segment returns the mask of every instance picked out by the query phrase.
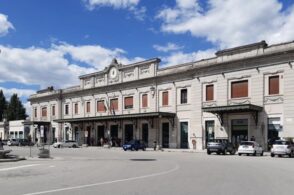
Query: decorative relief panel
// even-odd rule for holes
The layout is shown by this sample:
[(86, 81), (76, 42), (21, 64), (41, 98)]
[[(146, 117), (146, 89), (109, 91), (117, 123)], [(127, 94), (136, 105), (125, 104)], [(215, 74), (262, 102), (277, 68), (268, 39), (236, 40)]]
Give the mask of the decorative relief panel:
[(202, 107), (216, 107), (217, 106), (217, 102), (215, 101), (212, 101), (208, 102), (204, 102), (202, 103)]
[(274, 104), (283, 103), (284, 101), (284, 100), (283, 96), (265, 96), (264, 99), (264, 103), (267, 104)]
[(91, 79), (89, 78), (87, 79), (85, 79), (85, 85), (90, 85), (91, 81)]
[(240, 99), (234, 99), (228, 100), (228, 105), (237, 105), (246, 104), (250, 104), (251, 102), (249, 98), (244, 99), (244, 98)]
[(100, 84), (105, 82), (105, 80), (104, 76), (99, 76), (101, 77), (96, 77), (96, 83)]
[(134, 75), (134, 69), (132, 69), (124, 71), (124, 78), (127, 78), (135, 76)]
[(149, 66), (144, 66), (140, 68), (140, 74), (146, 74), (150, 73), (150, 66), (148, 65)]

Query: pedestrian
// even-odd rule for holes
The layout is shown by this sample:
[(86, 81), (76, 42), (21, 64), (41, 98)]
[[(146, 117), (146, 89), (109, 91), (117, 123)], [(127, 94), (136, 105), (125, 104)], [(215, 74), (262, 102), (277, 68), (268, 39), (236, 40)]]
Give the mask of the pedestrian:
[(100, 141), (101, 146), (102, 148), (104, 144), (104, 140), (101, 136)]
[(251, 141), (255, 141), (255, 137), (253, 135), (250, 140)]
[(154, 141), (153, 143), (153, 145), (154, 143), (153, 148), (155, 152), (157, 145), (157, 141)]
[(0, 150), (4, 150), (3, 146), (4, 144), (2, 142), (2, 138), (0, 138)]

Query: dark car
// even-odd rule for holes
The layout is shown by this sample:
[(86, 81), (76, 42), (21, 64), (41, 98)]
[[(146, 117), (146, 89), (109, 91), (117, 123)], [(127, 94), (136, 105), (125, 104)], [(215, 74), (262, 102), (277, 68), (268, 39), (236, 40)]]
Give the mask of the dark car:
[(2, 140), (2, 144), (5, 145), (7, 145), (8, 140)]
[(33, 146), (34, 144), (28, 140), (26, 139), (19, 139), (19, 142), (20, 146)]
[(137, 150), (142, 149), (144, 151), (146, 150), (146, 146), (144, 142), (140, 140), (132, 140), (127, 143), (123, 145), (123, 150), (132, 150), (132, 151), (134, 150), (139, 151)]
[(228, 152), (232, 155), (234, 155), (236, 152), (236, 150), (232, 143), (225, 139), (214, 139), (216, 140), (209, 141), (207, 145), (207, 154), (209, 155), (214, 152), (218, 154), (222, 154), (226, 155)]

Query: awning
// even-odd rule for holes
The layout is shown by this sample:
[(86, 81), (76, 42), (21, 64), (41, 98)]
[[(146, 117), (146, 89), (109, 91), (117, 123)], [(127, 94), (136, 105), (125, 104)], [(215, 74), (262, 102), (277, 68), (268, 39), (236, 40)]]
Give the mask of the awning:
[(173, 126), (174, 124), (174, 119), (176, 115), (175, 113), (161, 112), (150, 112), (148, 113), (140, 113), (132, 114), (114, 115), (101, 116), (89, 117), (77, 118), (61, 119), (57, 119), (53, 121), (56, 122), (60, 123), (67, 122), (71, 123), (82, 122), (93, 122), (100, 121), (119, 120), (127, 119), (131, 120), (135, 119), (152, 118), (150, 119), (157, 118), (165, 118), (169, 119)]
[(247, 112), (251, 113), (253, 117), (255, 120), (256, 126), (258, 122), (258, 112), (262, 111), (263, 109), (263, 107), (251, 104), (244, 104), (242, 105), (234, 105), (222, 106), (210, 107), (206, 107), (202, 108), (202, 111), (205, 112), (209, 112), (216, 115), (222, 124), (223, 124), (223, 114), (230, 113), (234, 113)]
[(52, 122), (44, 121), (24, 121), (23, 124), (26, 125), (40, 125), (38, 126), (43, 125), (50, 125), (51, 123)]

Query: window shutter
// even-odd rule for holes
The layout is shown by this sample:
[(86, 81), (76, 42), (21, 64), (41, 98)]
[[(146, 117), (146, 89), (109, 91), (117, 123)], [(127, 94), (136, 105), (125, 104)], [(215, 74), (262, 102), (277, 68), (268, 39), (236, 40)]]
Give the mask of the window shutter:
[(125, 109), (132, 108), (133, 108), (133, 97), (125, 97), (124, 101), (125, 99)]
[(42, 110), (42, 117), (46, 117), (47, 115), (47, 107), (43, 107)]
[(88, 114), (90, 111), (90, 102), (87, 102), (87, 106), (86, 111)]
[(113, 110), (118, 110), (118, 99), (112, 99), (110, 102), (110, 109)]
[(169, 102), (168, 97), (168, 91), (164, 92), (162, 92), (162, 105), (165, 106), (169, 104), (168, 100)]
[(147, 94), (143, 94), (142, 97), (142, 107), (144, 108), (148, 107), (148, 95)]
[(244, 80), (246, 81), (242, 81), (232, 82), (231, 85), (231, 98), (237, 98), (248, 97), (248, 80)]
[(106, 111), (105, 108), (104, 101), (98, 101), (97, 104), (97, 108), (98, 112), (105, 112)]
[(214, 85), (207, 85), (206, 88), (206, 101), (213, 101), (214, 99)]
[(279, 94), (279, 76), (273, 76), (269, 77), (269, 95), (272, 95)]

